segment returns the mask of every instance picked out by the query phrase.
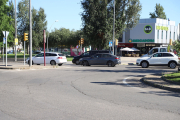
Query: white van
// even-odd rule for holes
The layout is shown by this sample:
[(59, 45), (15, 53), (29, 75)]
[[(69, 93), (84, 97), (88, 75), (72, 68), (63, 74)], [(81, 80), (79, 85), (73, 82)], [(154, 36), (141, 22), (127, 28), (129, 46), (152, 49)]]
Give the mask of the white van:
[(159, 52), (167, 52), (167, 47), (153, 47), (148, 53), (142, 56), (143, 57), (149, 57), (150, 56), (154, 53)]

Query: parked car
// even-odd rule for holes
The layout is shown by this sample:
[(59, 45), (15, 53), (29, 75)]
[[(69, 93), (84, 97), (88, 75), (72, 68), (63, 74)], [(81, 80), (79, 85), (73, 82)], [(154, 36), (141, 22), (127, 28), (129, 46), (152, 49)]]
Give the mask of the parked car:
[(152, 53), (151, 57), (142, 57), (138, 59), (137, 58), (136, 65), (141, 66), (143, 67), (141, 68), (148, 68), (150, 66), (167, 66), (173, 69), (176, 68), (177, 65), (180, 65), (180, 62), (178, 56), (171, 52), (157, 52), (153, 54)]
[(167, 47), (153, 47), (148, 53), (142, 56), (143, 57), (150, 57), (153, 53), (160, 52), (168, 52), (167, 49)]
[[(68, 62), (67, 61), (66, 55), (65, 57), (62, 53), (52, 52), (46, 52), (45, 55), (46, 55), (45, 58), (46, 64), (56, 65), (57, 64), (60, 66), (64, 63)], [(44, 53), (40, 53), (36, 55), (37, 56), (32, 57), (32, 64), (39, 64), (37, 65), (41, 64), (44, 64)], [(26, 64), (27, 62), (29, 65), (30, 61), (29, 63), (29, 58), (27, 58), (26, 60)]]
[(7, 54), (13, 54), (13, 50), (9, 50), (11, 51), (7, 51)]
[(117, 65), (115, 64), (121, 64), (121, 62), (120, 57), (118, 57), (109, 53), (98, 53), (94, 55), (93, 55), (90, 57), (85, 57), (80, 59), (81, 62), (83, 66), (98, 65), (108, 65), (109, 67), (113, 67)]
[(79, 65), (80, 61), (79, 63), (79, 59), (85, 57), (89, 57), (97, 53), (111, 53), (107, 50), (93, 50), (85, 52), (78, 56), (74, 56), (73, 61), (72, 59), (72, 63), (77, 64), (75, 65)]

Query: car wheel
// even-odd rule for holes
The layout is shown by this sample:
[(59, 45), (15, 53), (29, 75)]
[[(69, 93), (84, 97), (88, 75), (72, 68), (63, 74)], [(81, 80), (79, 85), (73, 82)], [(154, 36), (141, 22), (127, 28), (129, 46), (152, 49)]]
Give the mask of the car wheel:
[(88, 66), (89, 65), (88, 61), (83, 61), (83, 66)]
[(142, 64), (142, 68), (148, 68), (148, 63), (145, 61), (143, 61)]
[(176, 67), (176, 63), (174, 62), (170, 62), (169, 66), (171, 69), (175, 69)]
[(110, 61), (107, 63), (108, 67), (114, 67), (115, 66), (114, 62)]
[(57, 64), (60, 66), (62, 66), (62, 64)]
[(50, 63), (52, 65), (56, 65), (56, 63), (53, 59)]
[(78, 65), (79, 65), (79, 60), (76, 60), (75, 64)]

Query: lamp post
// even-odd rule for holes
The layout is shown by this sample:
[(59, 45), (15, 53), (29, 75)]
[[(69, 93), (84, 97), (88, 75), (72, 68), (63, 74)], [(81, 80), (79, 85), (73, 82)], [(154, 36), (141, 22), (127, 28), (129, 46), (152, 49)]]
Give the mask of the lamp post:
[(51, 28), (55, 22), (59, 22), (58, 21), (57, 19), (51, 26), (48, 32), (47, 43), (47, 52), (49, 52), (48, 45), (49, 31), (50, 33)]

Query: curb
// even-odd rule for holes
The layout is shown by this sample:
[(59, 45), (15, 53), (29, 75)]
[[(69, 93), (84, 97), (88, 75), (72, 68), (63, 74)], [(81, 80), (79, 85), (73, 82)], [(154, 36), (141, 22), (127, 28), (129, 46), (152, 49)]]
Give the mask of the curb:
[(154, 87), (162, 89), (171, 91), (175, 92), (179, 92), (180, 94), (180, 88), (167, 87), (169, 86), (167, 85), (163, 85), (157, 84), (153, 82), (151, 82), (145, 79), (147, 78), (143, 77), (142, 79), (142, 83), (143, 82)]

